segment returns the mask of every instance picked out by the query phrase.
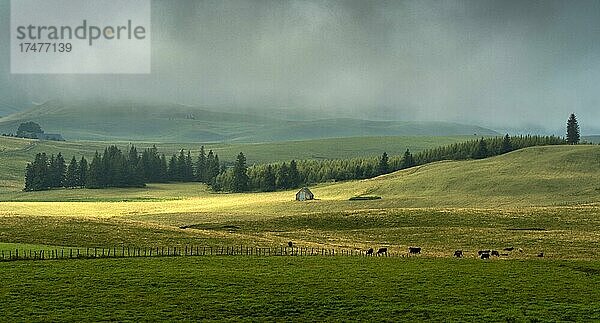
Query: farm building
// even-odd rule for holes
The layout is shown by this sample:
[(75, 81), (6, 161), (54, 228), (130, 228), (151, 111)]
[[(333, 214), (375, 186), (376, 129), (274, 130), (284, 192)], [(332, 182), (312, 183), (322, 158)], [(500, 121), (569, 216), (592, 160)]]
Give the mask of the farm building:
[(313, 200), (314, 198), (314, 194), (306, 187), (301, 188), (296, 194), (296, 200), (301, 201), (309, 200)]

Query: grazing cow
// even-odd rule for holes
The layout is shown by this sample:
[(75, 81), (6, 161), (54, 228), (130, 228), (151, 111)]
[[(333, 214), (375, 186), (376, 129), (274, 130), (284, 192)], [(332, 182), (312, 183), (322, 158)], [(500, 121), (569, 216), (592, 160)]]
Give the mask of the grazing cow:
[(409, 253), (412, 254), (420, 254), (422, 249), (420, 248), (422, 247), (409, 247)]
[(505, 251), (512, 251), (516, 248), (512, 247), (508, 247), (503, 249)]
[(524, 251), (522, 250), (524, 249), (520, 248), (517, 250), (522, 253)]
[(491, 251), (491, 256), (495, 256), (499, 257), (500, 255), (498, 251), (494, 250)]
[(387, 257), (387, 253), (388, 249), (386, 248), (379, 248), (376, 254), (377, 255), (381, 255), (385, 254)]
[(288, 247), (292, 247), (293, 246), (293, 242), (291, 241), (288, 242)]
[(544, 257), (544, 253), (542, 252), (541, 252), (536, 256), (539, 257)]
[(372, 249), (374, 248), (370, 248), (366, 251), (366, 255), (372, 255), (374, 250)]
[(454, 257), (460, 258), (463, 257), (463, 251), (461, 250), (456, 250), (454, 253)]
[(483, 254), (489, 254), (490, 252), (490, 250), (479, 250), (478, 253), (479, 257), (480, 256)]
[(482, 253), (480, 256), (481, 259), (488, 259), (490, 258), (490, 254), (488, 253)]

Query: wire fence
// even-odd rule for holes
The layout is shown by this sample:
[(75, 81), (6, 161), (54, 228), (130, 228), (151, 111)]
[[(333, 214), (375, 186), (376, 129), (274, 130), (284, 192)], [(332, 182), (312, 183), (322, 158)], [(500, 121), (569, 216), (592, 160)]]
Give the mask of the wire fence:
[(108, 248), (62, 248), (24, 249), (2, 250), (0, 254), (0, 261), (35, 260), (89, 259), (102, 258), (160, 257), (220, 256), (259, 256), (263, 257), (276, 256), (337, 256), (358, 257), (375, 256), (390, 257), (403, 255), (387, 252), (374, 252), (370, 250), (335, 248), (293, 247), (262, 247), (241, 245), (237, 246), (186, 246), (163, 247), (139, 247), (123, 246)]

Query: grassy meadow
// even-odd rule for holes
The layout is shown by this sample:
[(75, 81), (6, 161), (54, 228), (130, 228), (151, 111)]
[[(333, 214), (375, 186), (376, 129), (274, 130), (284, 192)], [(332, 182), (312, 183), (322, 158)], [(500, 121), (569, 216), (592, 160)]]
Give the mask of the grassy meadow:
[(600, 265), (586, 261), (516, 260), (486, 262), (471, 260), (411, 258), (305, 257), (234, 257), (201, 257), (113, 259), (0, 263), (0, 306), (4, 320), (11, 321), (33, 318), (38, 321), (160, 321), (168, 320), (303, 321), (526, 321), (594, 321), (600, 319)]
[[(6, 171), (18, 163), (2, 163), (4, 180), (9, 186), (0, 193), (0, 250), (68, 248), (99, 248), (175, 246), (236, 246), (279, 247), (292, 240), (299, 247), (359, 249), (387, 247), (393, 255), (405, 255), (409, 246), (423, 247), (423, 253), (415, 257), (252, 257), (232, 256), (0, 262), (0, 307), (7, 320), (152, 320), (324, 320), (547, 321), (567, 320), (592, 321), (600, 319), (597, 284), (600, 278), (600, 146), (553, 146), (527, 148), (492, 158), (468, 161), (445, 161), (412, 168), (368, 180), (321, 184), (310, 188), (318, 199), (301, 203), (294, 200), (295, 191), (238, 194), (214, 193), (199, 183), (151, 184), (144, 188), (120, 189), (67, 189), (25, 193), (13, 187), (20, 180), (20, 174), (11, 179)], [(12, 161), (13, 155), (26, 157), (50, 144), (65, 152), (67, 146), (78, 152), (91, 152), (83, 143), (44, 143), (5, 139), (1, 158)], [(477, 258), (478, 249), (501, 250), (509, 246), (515, 250), (486, 262)], [(348, 199), (358, 196), (378, 196), (382, 199), (354, 201)], [(464, 250), (465, 259), (451, 258), (456, 249)], [(99, 300), (91, 307), (88, 299)], [(232, 154), (240, 147), (231, 146)]]
[[(203, 184), (152, 184), (145, 188), (92, 190), (86, 189), (70, 189), (28, 193), (16, 192), (2, 194), (5, 202), (0, 203), (1, 228), (0, 241), (71, 246), (100, 247), (124, 244), (151, 246), (155, 244), (205, 244), (217, 241), (234, 245), (241, 243), (278, 246), (290, 240), (305, 246), (327, 246), (363, 249), (370, 247), (385, 246), (396, 252), (404, 252), (409, 245), (423, 246), (427, 255), (438, 257), (450, 257), (455, 249), (462, 249), (472, 256), (479, 249), (512, 247), (523, 248), (523, 253), (510, 255), (519, 258), (535, 257), (540, 251), (554, 258), (594, 259), (598, 257), (599, 232), (600, 185), (597, 180), (600, 169), (600, 146), (567, 147), (554, 146), (530, 148), (483, 160), (454, 162), (441, 162), (405, 170), (368, 180), (323, 184), (311, 188), (318, 199), (301, 203), (294, 200), (294, 191), (237, 194), (213, 193)], [(351, 196), (380, 195), (378, 200), (350, 201)]]

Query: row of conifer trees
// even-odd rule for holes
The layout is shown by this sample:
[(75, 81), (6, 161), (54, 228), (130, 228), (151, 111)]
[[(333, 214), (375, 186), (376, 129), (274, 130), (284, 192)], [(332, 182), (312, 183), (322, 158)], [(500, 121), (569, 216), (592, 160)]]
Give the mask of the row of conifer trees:
[(136, 187), (143, 186), (147, 183), (176, 181), (185, 182), (201, 182), (211, 185), (213, 190), (237, 192), (254, 191), (270, 191), (290, 189), (316, 183), (369, 178), (399, 170), (436, 161), (449, 160), (479, 159), (499, 155), (514, 150), (532, 146), (565, 144), (565, 139), (553, 136), (523, 136), (511, 137), (507, 135), (503, 137), (484, 138), (462, 142), (418, 152), (414, 155), (407, 149), (403, 155), (389, 157), (385, 152), (379, 157), (326, 160), (310, 160), (283, 162), (248, 166), (245, 155), (241, 152), (231, 167), (226, 167), (219, 160), (218, 156), (211, 151), (206, 154), (203, 146), (195, 159), (189, 151), (182, 150), (167, 161), (165, 154), (160, 154), (155, 146), (138, 153), (136, 147), (131, 146), (127, 154), (123, 154), (116, 146), (107, 147), (102, 154), (96, 152), (90, 164), (83, 156), (79, 161), (74, 156), (67, 166), (62, 154), (49, 157), (43, 153), (37, 154), (34, 161), (27, 165), (26, 173), (25, 190), (41, 190), (57, 187), (84, 187), (93, 188), (116, 187)]
[(206, 154), (203, 146), (196, 160), (192, 160), (190, 152), (180, 151), (178, 155), (172, 155), (168, 161), (164, 154), (160, 154), (155, 146), (146, 149), (140, 154), (135, 146), (131, 146), (125, 155), (117, 146), (109, 146), (101, 153), (96, 152), (90, 163), (84, 156), (79, 160), (74, 156), (67, 165), (62, 153), (49, 156), (44, 153), (38, 153), (33, 161), (26, 166), (25, 183), (25, 191), (45, 190), (50, 188), (71, 187), (101, 188), (112, 187), (141, 187), (148, 183), (154, 183), (175, 181), (186, 182), (196, 181), (214, 185), (216, 177), (221, 171), (218, 155), (210, 151)]
[[(477, 139), (426, 150), (419, 152), (414, 155), (407, 149), (403, 155), (390, 157), (385, 152), (379, 157), (326, 160), (307, 160), (254, 165), (249, 167), (245, 167), (245, 155), (241, 163), (239, 155), (233, 168), (228, 168), (217, 176), (213, 189), (227, 191), (271, 191), (295, 188), (317, 183), (372, 178), (380, 175), (415, 166), (443, 160), (455, 160), (478, 159), (499, 155), (518, 149), (533, 146), (566, 144), (565, 139), (553, 136), (534, 136), (530, 135), (511, 137), (508, 134), (502, 137), (486, 138)], [(245, 172), (239, 171), (246, 168)]]

